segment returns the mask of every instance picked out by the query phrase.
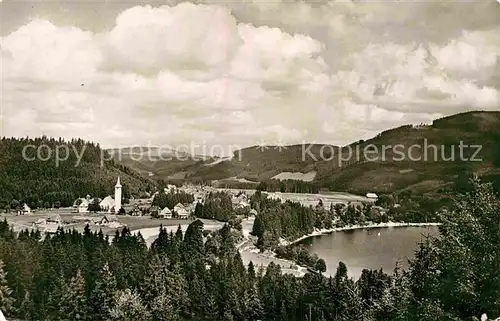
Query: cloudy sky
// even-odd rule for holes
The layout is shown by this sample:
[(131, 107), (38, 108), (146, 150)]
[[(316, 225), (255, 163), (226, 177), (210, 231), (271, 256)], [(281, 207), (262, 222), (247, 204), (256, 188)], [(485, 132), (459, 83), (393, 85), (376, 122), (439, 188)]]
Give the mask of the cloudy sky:
[(31, 136), (80, 137), (98, 142), (107, 147), (130, 145), (194, 144), (248, 146), (264, 141), (270, 144), (312, 142), (343, 144), (372, 136), (382, 130), (408, 123), (427, 123), (436, 118), (472, 109), (499, 110), (500, 70), (500, 4), (494, 0), (486, 1), (421, 0), (417, 2), (375, 1), (260, 1), (134, 2), (130, 0), (54, 1), (36, 1), (4, 0), (0, 5), (2, 27), (0, 37), (2, 86), (1, 91), (0, 136)]

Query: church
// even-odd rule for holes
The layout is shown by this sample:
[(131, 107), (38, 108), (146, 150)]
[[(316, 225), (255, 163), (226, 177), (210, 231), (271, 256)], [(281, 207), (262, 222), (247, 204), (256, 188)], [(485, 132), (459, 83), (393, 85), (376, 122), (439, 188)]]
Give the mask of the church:
[(99, 204), (101, 208), (102, 211), (106, 211), (109, 213), (118, 213), (122, 207), (122, 186), (120, 182), (120, 177), (118, 177), (117, 182), (115, 186), (115, 192), (114, 199), (110, 196), (105, 197)]

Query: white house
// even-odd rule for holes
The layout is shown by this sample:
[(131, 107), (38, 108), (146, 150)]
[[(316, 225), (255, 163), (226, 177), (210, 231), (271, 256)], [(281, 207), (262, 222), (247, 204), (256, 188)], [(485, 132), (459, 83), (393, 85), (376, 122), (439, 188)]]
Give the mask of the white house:
[(239, 201), (239, 202), (236, 206), (236, 208), (242, 209), (245, 208), (250, 207), (250, 204), (248, 202), (244, 201)]
[(243, 193), (241, 193), (237, 198), (241, 201), (248, 201), (248, 197), (247, 194)]
[(167, 193), (171, 192), (172, 190), (174, 193), (177, 192), (177, 186), (176, 186), (172, 184), (168, 184), (166, 188), (164, 188), (164, 192)]
[(107, 215), (102, 218), (100, 222), (100, 225), (106, 226), (112, 228), (119, 228), (125, 225), (121, 223), (120, 223), (115, 215)]
[(91, 224), (100, 225), (101, 223), (103, 218), (101, 217), (89, 217), (86, 219), (86, 223)]
[(22, 208), (19, 212), (21, 213), (19, 214), (30, 214), (31, 212), (31, 210), (29, 206), (25, 203)]
[(194, 194), (195, 202), (204, 204), (204, 200), (205, 196), (203, 192), (195, 192)]
[(189, 213), (184, 206), (180, 203), (178, 203), (178, 204), (174, 206), (174, 210), (173, 210), (179, 217), (180, 218), (187, 218), (189, 215)]
[(62, 221), (61, 218), (59, 214), (54, 214), (56, 215), (52, 215), (46, 219), (46, 223), (53, 223), (59, 225), (63, 222)]
[(184, 209), (184, 205), (180, 203), (179, 203), (175, 205), (173, 211), (176, 212), (181, 209)]
[(158, 214), (158, 215), (160, 218), (171, 219), (172, 217), (172, 211), (167, 207), (165, 207), (165, 208), (161, 210)]
[(280, 200), (278, 201), (284, 202), (284, 199), (280, 192), (276, 192), (272, 193), (269, 193), (267, 194), (269, 199), (276, 200)]
[(367, 192), (366, 197), (372, 199), (376, 199), (378, 198), (377, 194), (373, 193), (368, 193)]
[(42, 218), (39, 219), (35, 222), (34, 223), (35, 227), (37, 225), (42, 225), (46, 224), (47, 220)]
[(78, 213), (88, 213), (89, 211), (88, 212), (89, 201), (86, 199), (82, 199), (81, 203), (79, 204), (77, 209)]
[(104, 211), (111, 212), (111, 210), (115, 205), (115, 200), (110, 196), (106, 196), (99, 204), (102, 210)]

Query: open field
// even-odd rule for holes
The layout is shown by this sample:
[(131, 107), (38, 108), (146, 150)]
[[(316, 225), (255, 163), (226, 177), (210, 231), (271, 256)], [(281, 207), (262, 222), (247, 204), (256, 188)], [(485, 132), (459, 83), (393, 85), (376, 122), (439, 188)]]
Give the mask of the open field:
[[(13, 213), (8, 214), (4, 213), (0, 214), (2, 221), (5, 217), (9, 223), (13, 226), (15, 231), (33, 228), (32, 223), (40, 219), (46, 219), (57, 214), (60, 216), (63, 222), (71, 222), (90, 217), (103, 217), (109, 214), (103, 212), (95, 214), (87, 213), (73, 213), (68, 209), (62, 209), (58, 210), (49, 210), (23, 215), (17, 215)], [(148, 216), (139, 217), (135, 216), (116, 216), (118, 221), (126, 226), (131, 230), (136, 230), (148, 228), (157, 228), (161, 225), (166, 226), (172, 226), (185, 225), (192, 222), (192, 220), (162, 219), (152, 219)], [(114, 228), (90, 224), (89, 226), (92, 231), (97, 231), (102, 230), (105, 235), (114, 235), (117, 229), (121, 231), (121, 228)], [(87, 224), (82, 221), (64, 225), (64, 229), (75, 229), (82, 232)]]
[(370, 199), (366, 197), (342, 192), (331, 192), (314, 194), (302, 193), (289, 193), (271, 192), (267, 192), (268, 196), (274, 198), (279, 198), (284, 201), (288, 200), (301, 203), (304, 206), (316, 206), (321, 199), (325, 208), (329, 208), (331, 204), (343, 203), (356, 202), (374, 202), (374, 199)]
[(311, 171), (311, 172), (304, 173), (298, 172), (282, 172), (279, 174), (272, 177), (272, 179), (285, 180), (298, 180), (306, 182), (312, 182), (316, 176), (317, 173), (315, 171)]

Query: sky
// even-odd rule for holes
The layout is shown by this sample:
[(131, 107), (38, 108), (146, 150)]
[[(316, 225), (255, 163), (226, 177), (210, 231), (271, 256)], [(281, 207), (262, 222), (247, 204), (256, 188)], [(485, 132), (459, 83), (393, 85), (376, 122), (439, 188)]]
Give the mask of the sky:
[(100, 143), (104, 147), (147, 145), (176, 146), (183, 145), (216, 146), (252, 146), (258, 144), (299, 144), (303, 142), (329, 143), (342, 145), (371, 137), (386, 129), (406, 124), (430, 123), (433, 119), (469, 110), (500, 110), (500, 4), (496, 1), (317, 1), (231, 1), (161, 2), (121, 0), (53, 1), (4, 0), (0, 3), (1, 25), (0, 34), (1, 76), (0, 136), (31, 136), (78, 137)]

